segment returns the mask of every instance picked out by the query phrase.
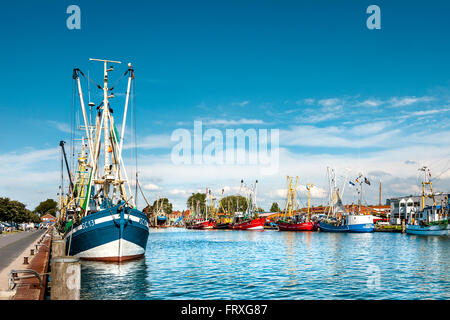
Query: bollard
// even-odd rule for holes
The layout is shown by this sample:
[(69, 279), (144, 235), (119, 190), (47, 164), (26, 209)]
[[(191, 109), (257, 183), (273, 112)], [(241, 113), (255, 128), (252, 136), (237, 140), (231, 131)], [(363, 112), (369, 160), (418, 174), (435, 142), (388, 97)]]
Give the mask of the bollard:
[(30, 255), (33, 256), (34, 254), (34, 249), (31, 249), (30, 251)]
[(406, 228), (405, 221), (403, 218), (401, 221), (401, 232), (404, 233), (405, 233)]
[(28, 257), (24, 257), (24, 261), (23, 264), (29, 264), (28, 259)]
[(61, 256), (65, 256), (65, 240), (54, 240), (52, 243), (52, 256), (55, 257)]
[(80, 300), (81, 269), (81, 265), (79, 257), (63, 256), (52, 258), (51, 285), (50, 300)]

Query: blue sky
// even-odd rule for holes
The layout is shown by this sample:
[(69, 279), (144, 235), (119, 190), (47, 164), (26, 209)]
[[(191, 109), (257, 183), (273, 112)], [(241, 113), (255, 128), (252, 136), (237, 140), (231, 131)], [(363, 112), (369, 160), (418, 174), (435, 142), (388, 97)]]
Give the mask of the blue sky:
[[(169, 197), (181, 210), (189, 193), (207, 187), (235, 192), (241, 178), (260, 181), (259, 201), (266, 210), (274, 200), (282, 203), (286, 175), (299, 175), (301, 183), (311, 182), (317, 185), (315, 203), (326, 203), (326, 165), (334, 166), (343, 174), (349, 166), (353, 176), (362, 171), (374, 180), (383, 179), (383, 198), (418, 192), (418, 166), (426, 164), (440, 177), (434, 183), (441, 191), (450, 191), (448, 174), (450, 89), (449, 4), (444, 1), (318, 1), (57, 1), (8, 3), (3, 5), (0, 14), (2, 76), (0, 80), (1, 141), (0, 156), (4, 165), (1, 169), (0, 195), (26, 202), (31, 209), (43, 198), (55, 197), (59, 183), (59, 140), (69, 140), (72, 94), (72, 69), (77, 66), (100, 82), (101, 66), (87, 60), (92, 57), (132, 62), (136, 72), (136, 96), (140, 175), (149, 199), (154, 199), (157, 195)], [(247, 168), (214, 166), (210, 168), (190, 166), (175, 167), (170, 163), (171, 133), (178, 128), (192, 129), (194, 120), (202, 120), (206, 127), (222, 130), (229, 128), (280, 129), (280, 171), (273, 175), (261, 176)], [(375, 3), (381, 8), (381, 30), (369, 30), (366, 26), (366, 7)], [(81, 30), (67, 30), (66, 7), (76, 3), (81, 9)], [(365, 195), (367, 203), (375, 203), (379, 194), (373, 185)], [(355, 201), (355, 192), (349, 189), (344, 197), (349, 202)], [(123, 97), (116, 100), (119, 118)], [(116, 93), (125, 92), (122, 85)]]

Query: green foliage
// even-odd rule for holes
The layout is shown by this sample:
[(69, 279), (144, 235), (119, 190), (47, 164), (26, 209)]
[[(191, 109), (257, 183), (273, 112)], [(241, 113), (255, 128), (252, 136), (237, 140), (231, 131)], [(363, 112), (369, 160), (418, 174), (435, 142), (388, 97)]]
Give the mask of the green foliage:
[(226, 197), (222, 198), (221, 203), (221, 207), (219, 208), (219, 212), (223, 212), (224, 208), (226, 213), (234, 213), (237, 211), (241, 212), (245, 212), (247, 210), (248, 204), (246, 198), (242, 196), (231, 195)]
[(205, 212), (206, 204), (206, 194), (204, 193), (192, 193), (192, 195), (188, 198), (186, 203), (187, 207), (195, 211), (197, 210), (197, 203), (199, 203), (200, 208), (200, 212)]
[(173, 206), (172, 205), (167, 198), (160, 198), (159, 200), (155, 200), (153, 204), (150, 209), (151, 209), (150, 212), (156, 212), (156, 210), (160, 211), (164, 211), (164, 213), (168, 214), (172, 213)]
[(24, 204), (18, 201), (12, 200), (8, 198), (0, 198), (0, 221), (21, 223), (28, 222), (40, 223), (40, 218), (35, 214), (28, 210)]
[(57, 208), (57, 202), (52, 199), (47, 199), (39, 204), (35, 209), (33, 212), (41, 217), (47, 214), (52, 214), (50, 215), (56, 216)]
[(270, 212), (279, 212), (281, 211), (277, 202), (274, 202), (271, 207), (270, 210)]

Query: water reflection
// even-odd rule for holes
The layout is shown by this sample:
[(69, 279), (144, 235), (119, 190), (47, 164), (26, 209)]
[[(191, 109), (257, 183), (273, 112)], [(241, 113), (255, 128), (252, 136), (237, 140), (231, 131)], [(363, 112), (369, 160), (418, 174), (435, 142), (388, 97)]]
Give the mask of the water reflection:
[[(190, 230), (174, 229), (155, 229), (150, 232), (146, 255), (144, 259), (121, 264), (82, 262), (82, 299), (450, 299), (450, 239), (437, 237), (416, 237), (398, 233), (340, 234), (313, 232), (288, 232), (266, 231), (261, 232), (218, 230)], [(381, 273), (380, 287), (367, 287), (367, 281), (373, 268)]]
[(82, 261), (82, 267), (81, 290), (81, 299), (133, 300), (136, 299), (145, 299), (145, 294), (150, 292), (150, 286), (147, 280), (147, 265), (145, 259), (143, 259), (119, 263), (109, 263), (94, 261)]

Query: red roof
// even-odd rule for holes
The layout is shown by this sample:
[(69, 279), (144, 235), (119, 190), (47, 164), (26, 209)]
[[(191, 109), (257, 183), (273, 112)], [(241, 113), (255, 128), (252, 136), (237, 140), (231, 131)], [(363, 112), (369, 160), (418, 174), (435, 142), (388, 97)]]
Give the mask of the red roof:
[(41, 217), (41, 219), (42, 221), (47, 220), (55, 221), (56, 220), (56, 216), (55, 218), (54, 216), (50, 214), (47, 214)]

